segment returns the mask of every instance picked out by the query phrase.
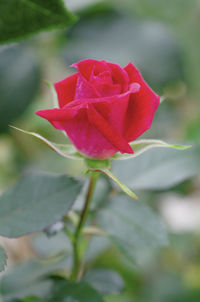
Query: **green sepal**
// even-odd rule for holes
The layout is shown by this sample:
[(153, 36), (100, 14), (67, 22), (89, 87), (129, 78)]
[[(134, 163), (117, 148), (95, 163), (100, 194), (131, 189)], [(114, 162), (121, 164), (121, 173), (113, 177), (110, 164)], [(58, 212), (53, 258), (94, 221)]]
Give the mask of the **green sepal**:
[(109, 170), (108, 169), (104, 169), (106, 170), (98, 171), (104, 173), (106, 175), (111, 179), (120, 187), (122, 191), (130, 197), (134, 199), (138, 200), (138, 198), (136, 194), (131, 190), (123, 183)]
[(116, 154), (112, 156), (112, 159), (122, 160), (129, 159), (136, 157), (149, 150), (155, 148), (170, 148), (178, 150), (186, 150), (192, 147), (191, 146), (191, 145), (170, 144), (165, 142), (161, 140), (153, 139), (145, 139), (141, 140), (137, 140), (129, 144), (134, 151), (134, 153), (132, 154), (126, 154), (116, 153)]
[(13, 126), (9, 126), (13, 129), (19, 131), (23, 133), (34, 137), (38, 139), (44, 144), (57, 153), (61, 156), (65, 158), (76, 159), (83, 159), (83, 157), (76, 149), (72, 144), (58, 144), (50, 141), (39, 134), (38, 133), (26, 131), (22, 129)]
[[(122, 191), (130, 197), (134, 199), (138, 199), (137, 195), (124, 184), (110, 171), (110, 167), (107, 165), (108, 168), (105, 167), (106, 162), (101, 164), (101, 168), (99, 164), (99, 168), (97, 164), (104, 161), (96, 161), (97, 163), (96, 165), (94, 164), (95, 160), (93, 160), (90, 162), (92, 163), (89, 168), (89, 164), (88, 166), (89, 170), (86, 171), (87, 174), (92, 171), (97, 172), (104, 174), (111, 179), (120, 187)], [(106, 159), (105, 161), (107, 161)], [(86, 162), (86, 159), (85, 160)]]
[(110, 169), (111, 163), (110, 165), (110, 160), (108, 159), (100, 160), (85, 158), (85, 162), (89, 169)]

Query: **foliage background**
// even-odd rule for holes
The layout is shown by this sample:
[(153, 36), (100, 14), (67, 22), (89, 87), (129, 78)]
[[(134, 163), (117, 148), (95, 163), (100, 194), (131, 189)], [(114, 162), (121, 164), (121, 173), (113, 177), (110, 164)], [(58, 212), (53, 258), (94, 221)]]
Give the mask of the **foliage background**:
[[(66, 173), (79, 176), (85, 169), (79, 162), (64, 160), (33, 139), (9, 129), (9, 124), (40, 133), (53, 141), (64, 142), (64, 138), (45, 121), (34, 115), (35, 110), (53, 107), (51, 94), (44, 80), (55, 82), (74, 72), (68, 66), (74, 62), (87, 58), (105, 59), (124, 65), (131, 61), (139, 67), (145, 79), (165, 100), (157, 111), (152, 129), (143, 137), (163, 139), (174, 142), (193, 143), (193, 149), (181, 152), (163, 150), (153, 150), (133, 161), (116, 164), (113, 168), (125, 183), (134, 189), (140, 197), (162, 216), (168, 227), (169, 232), (170, 246), (159, 250), (150, 248), (134, 249), (135, 264), (131, 264), (116, 251), (110, 248), (90, 258), (92, 268), (110, 269), (120, 273), (122, 280), (111, 273), (109, 288), (106, 293), (105, 302), (160, 301), (200, 301), (200, 239), (199, 234), (200, 222), (200, 180), (199, 176), (200, 166), (200, 153), (198, 147), (200, 143), (200, 111), (199, 106), (200, 88), (199, 84), (200, 72), (200, 37), (199, 33), (200, 23), (200, 4), (198, 0), (126, 0), (122, 1), (114, 0), (105, 1), (67, 0), (66, 3), (69, 10), (78, 16), (79, 20), (69, 27), (40, 33), (18, 43), (5, 44), (0, 47), (0, 193), (11, 186), (23, 171), (38, 169), (51, 172)], [(42, 234), (20, 239), (22, 248), (17, 253), (17, 246), (10, 247), (11, 243), (2, 238), (2, 242), (11, 256), (10, 267), (21, 264), (16, 271), (12, 270), (12, 277), (3, 272), (4, 291), (11, 292), (24, 286), (24, 271), (29, 270), (35, 273), (34, 280), (40, 277), (41, 272), (33, 262), (23, 260), (35, 258), (35, 253), (40, 260), (55, 253), (55, 247), (67, 250), (68, 245), (63, 244), (63, 239), (56, 236), (49, 240)], [(60, 27), (67, 25), (61, 19), (48, 15), (48, 20), (52, 21), (47, 28)], [(105, 192), (107, 184), (102, 177), (102, 187)], [(10, 38), (10, 31), (0, 38)], [(44, 26), (40, 24), (40, 28), (33, 30), (38, 31)], [(0, 17), (3, 20), (3, 13)]]

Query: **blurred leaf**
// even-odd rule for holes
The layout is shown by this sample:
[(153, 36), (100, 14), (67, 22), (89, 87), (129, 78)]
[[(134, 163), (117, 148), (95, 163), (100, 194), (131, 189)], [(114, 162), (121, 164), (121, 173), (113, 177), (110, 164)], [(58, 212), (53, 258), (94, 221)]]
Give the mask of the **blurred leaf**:
[(91, 271), (90, 271), (85, 275), (83, 279), (101, 293), (105, 295), (106, 294), (114, 294), (118, 293), (123, 289), (124, 285), (123, 281), (121, 277), (117, 272), (107, 269), (95, 269)]
[(41, 299), (35, 296), (29, 296), (23, 299), (12, 299), (8, 301), (10, 302), (46, 302), (46, 300)]
[(20, 299), (12, 299), (10, 300), (8, 301), (10, 302), (24, 302)]
[(85, 1), (79, 0), (64, 0), (64, 1), (67, 5), (70, 10), (72, 11), (76, 11), (85, 10), (89, 9), (91, 5), (95, 5), (102, 4), (102, 0), (83, 0)]
[(199, 302), (200, 298), (200, 289), (198, 288), (196, 289), (190, 289), (186, 290), (181, 293), (180, 293), (173, 297), (171, 297), (170, 302)]
[(133, 262), (134, 260), (134, 248), (139, 247), (153, 247), (164, 246), (168, 244), (167, 236), (165, 228), (162, 222), (158, 216), (148, 207), (144, 204), (138, 201), (134, 200), (122, 195), (114, 198), (108, 203), (106, 208), (101, 210), (97, 216), (98, 224), (105, 232), (112, 241), (115, 244), (119, 247), (121, 251), (125, 253)]
[(0, 272), (2, 272), (5, 268), (7, 261), (7, 256), (3, 248), (0, 246)]
[[(146, 284), (146, 288), (141, 293), (141, 301), (156, 302), (174, 302), (176, 301), (175, 297), (177, 297), (181, 296), (184, 291), (184, 285), (180, 277), (175, 273), (171, 272), (172, 273), (165, 271), (167, 272), (161, 272), (156, 275), (148, 281), (150, 281)], [(192, 302), (189, 298), (188, 302)], [(185, 300), (180, 300), (181, 302)], [(178, 299), (177, 302), (179, 301)]]
[(39, 134), (38, 133), (26, 131), (16, 127), (12, 126), (10, 127), (14, 129), (23, 133), (34, 137), (38, 139), (44, 144), (61, 156), (66, 158), (75, 159), (82, 159), (82, 155), (81, 154), (77, 152), (76, 148), (71, 144), (58, 144), (50, 141), (45, 138)]
[(10, 302), (24, 302), (20, 299), (12, 299), (10, 300), (8, 301)]
[(76, 283), (71, 281), (65, 280), (61, 280), (63, 281), (59, 281), (55, 282), (54, 287), (52, 291), (51, 298), (48, 302), (53, 302), (57, 301), (62, 302), (70, 302), (74, 301), (79, 302), (103, 302), (103, 300), (99, 293), (85, 282)]
[(198, 114), (196, 118), (192, 117), (192, 119), (189, 123), (189, 124), (185, 126), (185, 129), (186, 135), (185, 135), (187, 140), (192, 141), (198, 144), (199, 146), (200, 144), (200, 134), (199, 136), (200, 128), (200, 113), (199, 116)]
[(180, 150), (185, 150), (191, 147), (192, 146), (186, 145), (175, 145), (169, 144), (161, 140), (151, 139), (146, 139), (142, 140), (137, 140), (131, 143), (130, 144), (133, 150), (134, 150), (134, 154), (122, 154), (118, 153), (112, 157), (115, 159), (120, 159), (118, 160), (129, 159), (135, 157), (136, 157), (149, 150), (153, 148), (170, 148)]
[(61, 219), (72, 206), (81, 189), (81, 183), (78, 181), (65, 175), (61, 175), (42, 173), (30, 173), (23, 176), (16, 185), (6, 192), (0, 197), (0, 234), (7, 237), (16, 237), (41, 230)]
[[(50, 291), (52, 286), (52, 282), (49, 280), (42, 280), (40, 279), (31, 284), (29, 282), (29, 284), (25, 282), (24, 285), (21, 285), (21, 287), (13, 289), (11, 288), (9, 289), (8, 287), (7, 292), (4, 293), (2, 292), (4, 300), (2, 301), (7, 302), (12, 302), (14, 298), (18, 298), (18, 299), (27, 297), (27, 296), (31, 295), (35, 295), (35, 294), (42, 298), (45, 298), (46, 296)], [(29, 274), (33, 273), (30, 270)], [(26, 286), (23, 286), (25, 285), (26, 283)]]
[[(102, 206), (105, 201), (106, 203), (106, 199), (110, 192), (113, 188), (110, 183), (110, 180), (106, 177), (105, 176), (100, 174), (97, 182), (95, 188), (93, 195), (92, 202), (90, 207), (91, 211), (99, 210), (97, 209)], [(83, 208), (87, 192), (89, 182), (89, 178), (85, 183), (83, 189), (76, 200), (75, 204), (73, 206), (73, 210), (77, 211), (81, 211), (82, 207)]]
[(182, 78), (182, 64), (180, 56), (180, 50), (176, 40), (169, 28), (159, 22), (151, 21), (145, 21), (138, 18), (133, 19), (129, 16), (120, 14), (113, 12), (112, 13), (98, 16), (97, 12), (93, 13), (92, 10), (90, 15), (86, 14), (72, 29), (69, 35), (64, 53), (67, 64), (73, 63), (82, 59), (91, 58), (102, 60), (102, 59), (118, 63), (121, 65), (125, 65), (130, 61), (136, 65), (141, 71), (147, 81), (154, 87), (159, 87), (176, 80)]
[(46, 80), (45, 82), (47, 86), (48, 85), (50, 89), (52, 97), (52, 101), (54, 108), (58, 108), (59, 106), (58, 107), (59, 102), (58, 101), (58, 97), (56, 91), (56, 90), (53, 83), (50, 81)]
[(86, 262), (90, 262), (97, 258), (101, 254), (111, 246), (110, 241), (107, 237), (99, 236), (92, 236), (89, 242), (87, 252), (84, 257), (84, 261)]
[(58, 28), (73, 24), (76, 19), (74, 15), (73, 15), (65, 8), (62, 0), (50, 0), (46, 1), (42, 0), (8, 0), (1, 0), (0, 5), (0, 17), (1, 21), (0, 26), (0, 43), (6, 43), (19, 40), (27, 37), (32, 34), (39, 32), (43, 30), (48, 30), (54, 28)]
[(9, 301), (14, 298), (23, 298), (32, 295), (36, 295), (42, 298), (47, 296), (52, 286), (52, 280), (44, 280), (48, 275), (57, 271), (63, 271), (63, 268), (67, 268), (66, 258), (61, 258), (63, 259), (59, 259), (52, 261), (28, 261), (16, 266), (10, 270), (9, 270), (2, 276), (1, 281), (1, 293), (3, 296), (5, 302)]
[(46, 301), (42, 300), (39, 298), (35, 296), (30, 296), (28, 297), (24, 298), (26, 299), (22, 299), (24, 300), (20, 302), (44, 302)]
[(44, 257), (50, 256), (50, 257), (59, 253), (64, 252), (68, 254), (71, 253), (71, 244), (67, 236), (62, 232), (60, 232), (55, 235), (51, 237), (50, 238), (45, 235), (45, 233), (38, 233), (34, 236), (32, 240), (32, 244), (34, 249), (37, 253), (38, 254)]
[[(164, 0), (135, 0), (133, 6), (136, 11), (141, 14), (150, 17), (157, 18), (171, 22), (184, 19), (188, 17), (188, 13), (191, 9), (191, 3), (186, 0), (168, 0), (167, 2)], [(193, 0), (193, 4), (198, 1), (197, 0)]]
[(187, 179), (190, 178), (199, 173), (200, 169), (200, 152), (199, 148), (192, 147), (190, 150), (186, 150), (182, 152), (175, 150), (166, 149), (158, 150), (151, 150), (143, 154), (139, 157), (124, 161), (113, 161), (112, 170), (115, 175), (120, 178), (121, 181), (127, 184), (130, 188), (137, 189), (145, 189), (158, 190), (167, 189), (174, 186)]
[(150, 19), (157, 20), (163, 23), (168, 24), (173, 31), (176, 35), (176, 38), (179, 42), (183, 50), (182, 55), (182, 60), (184, 64), (184, 76), (190, 86), (191, 92), (194, 96), (194, 92), (200, 93), (199, 87), (200, 69), (199, 70), (200, 60), (199, 51), (200, 47), (199, 30), (200, 25), (199, 12), (199, 1), (197, 0), (190, 1), (186, 0), (171, 0), (167, 1), (163, 0), (126, 0), (121, 3), (121, 1), (114, 0), (113, 2), (118, 6), (124, 7), (127, 2), (127, 7), (129, 11), (133, 9), (133, 13), (138, 15), (144, 19)]
[(3, 48), (0, 49), (0, 114), (0, 132), (7, 130), (9, 124), (17, 118), (22, 114), (33, 99), (38, 89), (40, 81), (40, 74), (39, 65), (35, 54), (32, 52), (22, 47), (15, 47)]

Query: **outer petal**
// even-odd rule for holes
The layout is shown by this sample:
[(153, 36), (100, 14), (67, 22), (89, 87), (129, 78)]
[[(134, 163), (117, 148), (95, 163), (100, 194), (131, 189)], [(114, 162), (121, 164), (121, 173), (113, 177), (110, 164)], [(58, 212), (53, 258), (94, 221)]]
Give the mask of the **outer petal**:
[(41, 117), (42, 117), (50, 122), (56, 129), (63, 130), (61, 124), (61, 122), (66, 121), (71, 119), (77, 114), (77, 110), (73, 108), (62, 109), (64, 108), (59, 109), (55, 108), (56, 109), (43, 110), (37, 111), (36, 114)]
[(128, 75), (130, 80), (130, 85), (132, 82), (136, 82), (140, 84), (140, 88), (139, 92), (131, 95), (128, 107), (124, 125), (124, 135), (125, 139), (129, 142), (134, 140), (143, 133), (151, 127), (152, 122), (155, 112), (159, 105), (159, 96), (155, 93), (153, 91), (147, 84), (144, 80), (141, 74), (135, 66), (131, 63), (130, 63), (124, 68)]
[(78, 114), (72, 119), (70, 119), (64, 122), (59, 122), (60, 129), (64, 130), (73, 144), (74, 144), (79, 151), (81, 153), (88, 157), (92, 158), (103, 159), (107, 158), (120, 151), (110, 143), (88, 119), (87, 109), (83, 109), (79, 110)]
[[(73, 108), (69, 107), (67, 108), (55, 109), (43, 110), (36, 112), (36, 114), (46, 119), (57, 129), (65, 131), (69, 138), (79, 151), (85, 155), (92, 158), (96, 158), (103, 159), (111, 156), (119, 151), (119, 145), (115, 146), (98, 130), (98, 127), (91, 122), (88, 117), (87, 108), (76, 106), (78, 107)], [(129, 153), (133, 152), (130, 146), (124, 140), (123, 142), (126, 146), (126, 148), (130, 148)], [(112, 131), (111, 135), (115, 136), (115, 141), (119, 136), (118, 134), (116, 138), (116, 134), (114, 130)], [(109, 128), (109, 124), (107, 130), (107, 132)], [(117, 141), (115, 145), (119, 143)], [(95, 118), (94, 115), (93, 113), (93, 118)]]
[(118, 132), (113, 129), (109, 124), (95, 108), (93, 105), (90, 105), (88, 109), (88, 117), (90, 122), (94, 125), (96, 129), (98, 129), (101, 134), (113, 145), (113, 147), (117, 148), (120, 152), (125, 153), (133, 153), (133, 151), (124, 138), (118, 134)]
[(124, 124), (126, 114), (128, 105), (129, 103), (130, 96), (131, 92), (116, 96), (108, 99), (110, 100), (109, 102), (107, 97), (101, 102), (99, 102), (93, 103), (96, 109), (109, 124), (119, 135), (123, 136)]
[(54, 84), (57, 93), (59, 105), (60, 109), (61, 108), (67, 104), (67, 103), (72, 102), (75, 96), (76, 87), (77, 79), (77, 73), (70, 76), (65, 79)]

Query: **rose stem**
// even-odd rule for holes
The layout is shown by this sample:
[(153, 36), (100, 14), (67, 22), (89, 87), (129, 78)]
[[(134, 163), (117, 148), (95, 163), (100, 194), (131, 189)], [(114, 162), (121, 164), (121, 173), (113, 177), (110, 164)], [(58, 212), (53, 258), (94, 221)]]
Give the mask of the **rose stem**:
[(85, 200), (85, 201), (80, 217), (79, 222), (77, 226), (74, 234), (73, 247), (73, 266), (71, 274), (71, 279), (75, 280), (78, 278), (79, 270), (81, 265), (81, 261), (79, 253), (79, 248), (78, 244), (81, 233), (82, 228), (87, 218), (90, 204), (95, 187), (97, 179), (99, 175), (99, 173), (97, 172), (91, 172), (88, 188), (87, 194)]

